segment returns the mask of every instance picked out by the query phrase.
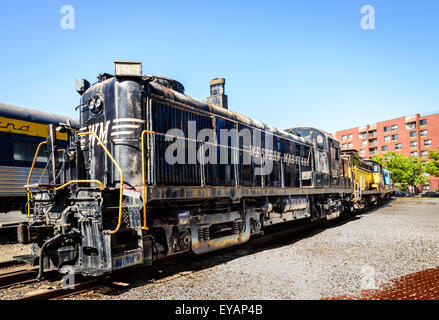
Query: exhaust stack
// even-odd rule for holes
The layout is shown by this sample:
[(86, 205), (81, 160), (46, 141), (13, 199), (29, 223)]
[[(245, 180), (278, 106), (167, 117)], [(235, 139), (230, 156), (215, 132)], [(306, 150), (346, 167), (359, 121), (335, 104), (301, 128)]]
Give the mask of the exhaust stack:
[(225, 79), (223, 78), (216, 78), (210, 81), (210, 97), (207, 98), (207, 102), (213, 104), (217, 105), (226, 109), (228, 109), (228, 98), (226, 94), (225, 96)]

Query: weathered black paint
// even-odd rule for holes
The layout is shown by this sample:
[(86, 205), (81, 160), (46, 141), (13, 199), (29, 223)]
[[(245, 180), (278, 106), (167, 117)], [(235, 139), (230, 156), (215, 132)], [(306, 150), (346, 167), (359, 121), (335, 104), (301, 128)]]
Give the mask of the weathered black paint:
[[(264, 226), (299, 219), (324, 219), (337, 217), (351, 199), (352, 185), (340, 165), (338, 142), (322, 131), (313, 129), (309, 138), (301, 137), (301, 130), (282, 131), (223, 108), (184, 95), (184, 86), (172, 79), (149, 77), (112, 77), (107, 74), (82, 94), (80, 113), (80, 133), (93, 132), (98, 135), (121, 168), (124, 176), (124, 192), (121, 227), (117, 233), (109, 234), (118, 224), (120, 175), (118, 170), (100, 145), (90, 136), (78, 136), (77, 132), (70, 131), (69, 161), (71, 168), (71, 179), (90, 179), (102, 181), (107, 188), (101, 191), (93, 185), (73, 184), (60, 193), (42, 190), (32, 193), (33, 215), (28, 232), (34, 236), (34, 253), (54, 236), (62, 234), (61, 240), (53, 244), (42, 259), (44, 267), (61, 268), (60, 262), (76, 267), (75, 272), (93, 275), (105, 274), (117, 269), (141, 263), (151, 264), (154, 259), (190, 250), (196, 253), (202, 253), (245, 242), (253, 235), (261, 233)], [(281, 159), (274, 161), (273, 171), (265, 176), (255, 176), (255, 164), (242, 165), (243, 150), (239, 150), (240, 164), (181, 164), (169, 165), (165, 160), (165, 150), (170, 143), (164, 137), (168, 130), (178, 128), (188, 135), (188, 121), (195, 121), (197, 131), (207, 128), (217, 130), (235, 128), (261, 132), (262, 144), (266, 134), (274, 135), (273, 147), (276, 152), (300, 157), (310, 161), (289, 163)], [(148, 135), (145, 144), (146, 179), (142, 182), (141, 135), (143, 130), (154, 131), (155, 135)], [(98, 95), (104, 99), (102, 112), (96, 114), (90, 111), (87, 104)], [(148, 230), (143, 230), (143, 206), (146, 202)], [(37, 199), (39, 194), (47, 194), (51, 198)], [(241, 141), (238, 149), (250, 148)], [(146, 199), (143, 199), (142, 186), (146, 187)], [(82, 236), (73, 238), (69, 234)]]

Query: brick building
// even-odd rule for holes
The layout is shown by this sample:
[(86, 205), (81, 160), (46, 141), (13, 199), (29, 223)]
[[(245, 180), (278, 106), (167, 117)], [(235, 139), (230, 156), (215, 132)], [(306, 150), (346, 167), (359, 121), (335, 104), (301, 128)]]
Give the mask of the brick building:
[[(415, 156), (420, 158), (424, 161), (428, 160), (428, 150), (437, 150), (436, 147), (439, 147), (439, 112), (419, 115), (405, 116), (376, 123), (371, 125), (338, 131), (335, 135), (340, 142), (342, 149), (355, 149), (359, 151), (360, 157), (364, 158), (368, 158), (376, 154), (382, 154), (388, 152), (400, 152), (406, 156)], [(439, 189), (439, 178), (434, 177), (430, 177), (430, 182), (422, 186), (421, 191)]]

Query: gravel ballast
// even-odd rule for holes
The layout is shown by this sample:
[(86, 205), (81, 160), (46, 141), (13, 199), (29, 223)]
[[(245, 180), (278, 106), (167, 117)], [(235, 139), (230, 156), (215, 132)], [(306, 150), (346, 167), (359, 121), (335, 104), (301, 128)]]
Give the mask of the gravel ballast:
[(297, 239), (282, 240), (277, 244), (268, 247), (246, 250), (238, 249), (233, 252), (222, 252), (206, 257), (204, 262), (208, 261), (206, 267), (188, 266), (181, 272), (176, 272), (164, 277), (145, 275), (143, 279), (139, 277), (134, 286), (121, 289), (104, 289), (76, 298), (113, 299), (261, 299), (318, 299), (348, 294), (358, 296), (363, 289), (373, 289), (395, 278), (439, 265), (439, 199), (430, 199), (398, 198), (388, 204), (330, 228), (320, 230)]

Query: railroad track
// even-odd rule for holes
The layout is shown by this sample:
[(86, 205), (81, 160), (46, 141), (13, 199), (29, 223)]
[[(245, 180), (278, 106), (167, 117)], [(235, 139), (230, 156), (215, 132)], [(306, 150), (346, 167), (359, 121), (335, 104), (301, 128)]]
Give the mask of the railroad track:
[(59, 299), (85, 292), (96, 287), (107, 284), (107, 283), (111, 282), (112, 276), (106, 276), (108, 277), (103, 277), (83, 282), (70, 286), (56, 288), (43, 290), (33, 294), (22, 297), (16, 300), (42, 300)]
[[(18, 300), (45, 300), (61, 298), (69, 296), (86, 291), (93, 288), (110, 282), (113, 277), (108, 276), (81, 282), (68, 286), (61, 286), (62, 281), (56, 281), (56, 282), (51, 289), (44, 289), (36, 290), (36, 293), (26, 295), (17, 299)], [(14, 286), (34, 284), (40, 281), (36, 278), (38, 274), (38, 267), (28, 267), (17, 270), (4, 272), (0, 273), (0, 290), (9, 288)], [(22, 265), (22, 263), (15, 263), (11, 260), (6, 263), (0, 263), (0, 269)]]
[(0, 262), (0, 270), (6, 268), (8, 268), (18, 266), (23, 264), (24, 263), (15, 260), (12, 260), (8, 261)]
[(11, 271), (7, 271), (0, 274), (0, 289), (4, 289), (15, 285), (34, 282), (38, 281), (36, 277), (38, 273), (38, 268), (33, 268), (25, 267), (27, 268), (22, 268), (18, 270)]

